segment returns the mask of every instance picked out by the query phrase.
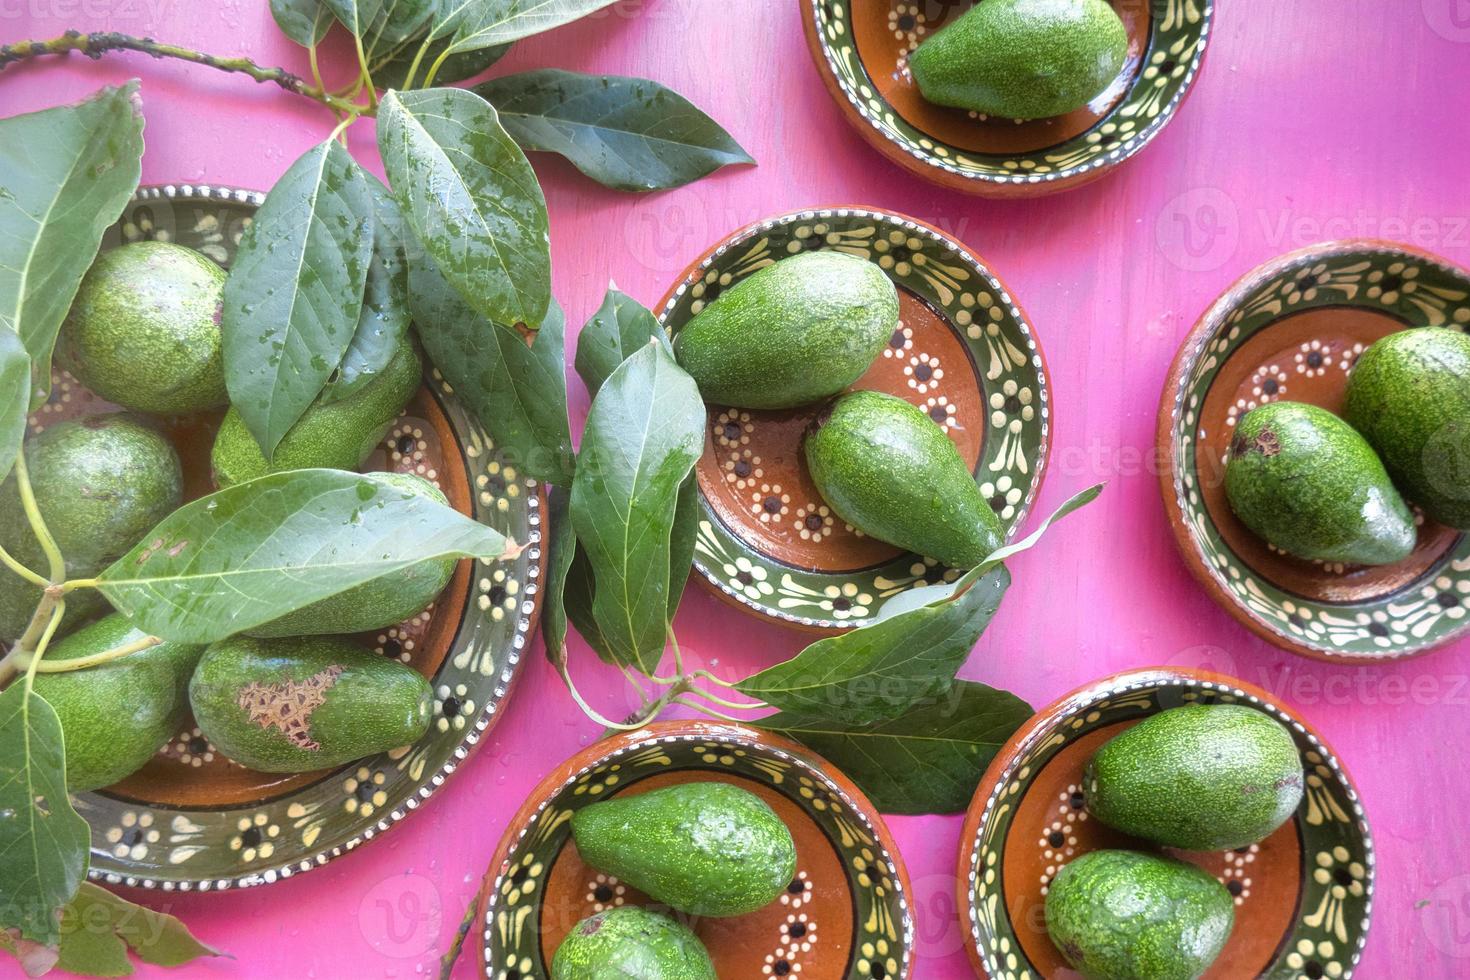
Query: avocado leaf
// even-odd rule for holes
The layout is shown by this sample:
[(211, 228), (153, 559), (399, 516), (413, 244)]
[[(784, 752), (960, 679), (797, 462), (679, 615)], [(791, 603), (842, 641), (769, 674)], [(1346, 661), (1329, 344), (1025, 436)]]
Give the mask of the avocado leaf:
[(596, 583), (591, 612), (616, 662), (648, 673), (655, 670), (664, 650), (671, 603), (671, 555), (676, 511), (682, 489), (703, 449), (705, 410), (694, 382), (658, 343), (651, 341), (612, 372), (593, 400), (584, 431), (569, 507), (573, 527)]
[(0, 482), (7, 477), (22, 447), (26, 431), (29, 400), (32, 388), (30, 358), (17, 335), (7, 330), (0, 330)]
[[(404, 89), (408, 71), (415, 59), (421, 40), (415, 37), (406, 43), (375, 53), (369, 63), (375, 86), (381, 89)], [(447, 85), (476, 76), (496, 63), (510, 50), (511, 45), (507, 44), (444, 56), (434, 80), (438, 84)], [(449, 37), (429, 42), (424, 56), (420, 61), (420, 70), (414, 81), (420, 85), (424, 76), (423, 69), (437, 62), (451, 43)]]
[(472, 89), (496, 106), (505, 129), (527, 151), (554, 152), (566, 158), (585, 175), (610, 188), (628, 191), (648, 191), (682, 186), (727, 165), (756, 163), (717, 122), (682, 96), (653, 80), (620, 76), (583, 74), (555, 69), (541, 69), (495, 78)]
[(353, 36), (359, 39), (366, 37), (369, 29), (382, 13), (382, 0), (321, 0)]
[(429, 35), (434, 40), (452, 36), (451, 52), (470, 51), (511, 42), (555, 28), (615, 2), (615, 0), (441, 0), (440, 14)]
[(548, 495), (548, 512), (549, 534), (547, 569), (542, 601), (542, 632), (548, 659), (557, 664), (564, 655), (568, 624), (565, 593), (567, 580), (578, 547), (568, 515), (569, 494), (565, 489), (552, 487)]
[(550, 250), (545, 200), (534, 173), (521, 150), (500, 125), (495, 109), (478, 96), (463, 89), (436, 88), (385, 94), (378, 110), (378, 145), (391, 187), (412, 229), (441, 273), (482, 317), (498, 323), (539, 327), (550, 302)]
[[(370, 67), (378, 55), (389, 52), (422, 33), (435, 12), (436, 0), (382, 0), (379, 11), (370, 24), (363, 39), (366, 58)], [(414, 51), (419, 46), (415, 42)]]
[(311, 47), (319, 43), (328, 32), (333, 21), (333, 13), (319, 0), (270, 0), (270, 11), (279, 29), (291, 40), (304, 47)]
[(140, 182), (143, 122), (136, 79), (118, 87), (107, 87), (81, 103), (0, 119), (0, 174), (4, 174), (0, 205), (0, 328), (17, 334), (30, 356), (33, 382), (29, 398), (31, 408), (39, 407), (49, 391), (52, 354), (58, 333), (82, 279), (98, 252), (104, 231), (117, 219)]
[(221, 323), (226, 384), (231, 401), (269, 461), (282, 438), (318, 396), (340, 364), (358, 326), (373, 242), (373, 204), (367, 177), (337, 141), (327, 139), (292, 164), (265, 199), (243, 236), (224, 286)]
[(225, 955), (219, 951), (197, 940), (180, 920), (173, 916), (128, 901), (90, 882), (83, 882), (75, 897), (62, 913), (59, 955), (56, 966), (69, 973), (92, 976), (124, 976), (134, 972), (127, 955), (130, 948), (145, 963), (163, 966), (177, 966), (199, 958)]
[(591, 395), (595, 395), (607, 378), (630, 356), (647, 345), (650, 339), (655, 338), (672, 355), (673, 349), (665, 332), (651, 311), (610, 283), (601, 305), (578, 334), (575, 367)]
[(230, 487), (184, 505), (149, 532), (136, 547), (98, 575), (98, 587), (115, 607), (146, 632), (166, 639), (199, 644), (215, 642), (371, 580), (425, 560), (444, 557), (475, 557), (485, 561), (513, 557), (521, 549), (493, 530), (447, 506), (369, 475), (322, 469), (306, 469), (271, 474)]

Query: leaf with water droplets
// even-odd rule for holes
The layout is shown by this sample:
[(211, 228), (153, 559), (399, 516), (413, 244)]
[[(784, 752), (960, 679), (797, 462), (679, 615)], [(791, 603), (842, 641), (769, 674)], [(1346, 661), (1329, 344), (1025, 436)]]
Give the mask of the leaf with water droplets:
[(31, 374), (30, 359), (18, 336), (9, 331), (0, 330), (0, 482), (6, 478), (20, 451), (25, 434), (31, 389)]
[(320, 0), (270, 0), (270, 10), (279, 29), (294, 42), (304, 47), (311, 47), (320, 42), (330, 29), (333, 14)]
[(666, 334), (651, 311), (610, 284), (601, 306), (578, 333), (575, 366), (590, 394), (595, 395), (607, 378), (625, 360), (655, 338), (672, 354), (672, 347)]
[(612, 4), (616, 0), (442, 0), (441, 12), (429, 36), (436, 39), (453, 35), (452, 52), (468, 51), (510, 42), (555, 28)]
[(342, 24), (357, 38), (364, 38), (372, 25), (382, 14), (382, 0), (322, 0)]

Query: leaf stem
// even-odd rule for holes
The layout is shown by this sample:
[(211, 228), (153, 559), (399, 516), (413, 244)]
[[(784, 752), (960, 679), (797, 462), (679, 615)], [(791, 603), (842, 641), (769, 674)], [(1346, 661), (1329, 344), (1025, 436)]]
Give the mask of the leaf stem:
[(407, 90), (411, 89), (423, 58), (431, 43), (431, 39), (427, 36), (416, 52), (414, 57), (404, 78), (402, 89)]
[(327, 140), (328, 142), (336, 139), (359, 118), (359, 114), (355, 112), (344, 117), (333, 130)]
[(65, 611), (65, 600), (58, 600), (42, 633), (33, 650), (28, 653), (29, 660), (24, 683), (28, 700), (34, 684), (34, 680), (50, 642), (58, 628)]
[(436, 60), (431, 65), (425, 76), (422, 88), (427, 88), (431, 87), (434, 79), (442, 66), (452, 52), (452, 44), (437, 56)]
[(47, 587), (50, 583), (45, 577), (25, 566), (8, 553), (4, 548), (0, 546), (0, 561), (15, 574), (34, 585), (43, 588)]
[(741, 703), (726, 699), (694, 685), (690, 684), (687, 688), (687, 692), (721, 706), (737, 710), (762, 710), (771, 707), (767, 703), (758, 701), (745, 703)]
[(94, 578), (84, 578), (80, 579), (70, 579), (60, 584), (63, 593), (69, 593), (80, 588), (97, 588), (100, 584), (100, 579)]
[(729, 715), (681, 695), (674, 698), (674, 702), (700, 712), (708, 716), (721, 720), (739, 724), (749, 724), (748, 720)]
[(439, 980), (450, 980), (454, 965), (461, 954), (463, 946), (473, 926), (478, 908), (478, 896), (474, 896), (471, 900), (467, 909), (457, 930), (455, 938), (449, 949), (440, 960)]
[(49, 662), (38, 668), (41, 673), (63, 673), (95, 667), (142, 651), (163, 643), (159, 637), (150, 636), (96, 654), (67, 660)]
[(686, 679), (681, 649), (671, 622), (666, 627), (666, 633), (671, 649), (674, 661), (676, 678), (681, 679)]
[(23, 509), (48, 561), (51, 582), (60, 583), (65, 577), (65, 567), (63, 557), (39, 510), (29, 479), (25, 456), (23, 452), (16, 457), (15, 471)]
[(371, 74), (360, 36), (354, 34), (354, 41), (361, 79), (365, 84), (369, 99), (369, 106), (375, 109), (378, 103), (375, 87), (372, 82)]
[(647, 705), (633, 716), (638, 719), (633, 722), (616, 722), (607, 718), (588, 704), (576, 687), (571, 678), (566, 657), (557, 659), (557, 669), (567, 689), (579, 707), (591, 720), (607, 729), (618, 731), (632, 731), (642, 728), (658, 714), (670, 701), (677, 691), (672, 689), (651, 705)]

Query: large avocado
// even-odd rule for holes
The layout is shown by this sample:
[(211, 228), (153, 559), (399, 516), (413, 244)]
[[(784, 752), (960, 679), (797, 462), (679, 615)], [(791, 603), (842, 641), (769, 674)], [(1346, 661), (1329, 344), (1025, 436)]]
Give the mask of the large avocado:
[(718, 980), (707, 951), (691, 930), (668, 916), (636, 906), (624, 906), (598, 913), (579, 922), (557, 948), (551, 968), (551, 980)]

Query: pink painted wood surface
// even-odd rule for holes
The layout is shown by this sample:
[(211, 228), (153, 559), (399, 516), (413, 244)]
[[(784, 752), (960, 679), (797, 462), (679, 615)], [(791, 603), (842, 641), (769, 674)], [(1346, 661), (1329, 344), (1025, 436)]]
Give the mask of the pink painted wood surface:
[[(733, 227), (800, 205), (860, 203), (902, 210), (951, 232), (988, 260), (1029, 310), (1049, 358), (1055, 389), (1056, 450), (1039, 509), (1044, 512), (1088, 482), (1111, 481), (1102, 501), (1058, 527), (1043, 547), (1012, 562), (1016, 585), (963, 675), (1015, 690), (1038, 706), (1104, 673), (1152, 664), (1212, 665), (1266, 687), (1318, 724), (1357, 778), (1375, 829), (1380, 861), (1375, 922), (1359, 977), (1470, 976), (1470, 794), (1461, 754), (1470, 731), (1470, 642), (1395, 666), (1348, 668), (1300, 660), (1256, 640), (1196, 588), (1175, 552), (1152, 469), (1153, 424), (1162, 381), (1177, 344), (1204, 307), (1238, 275), (1275, 254), (1325, 238), (1362, 234), (1404, 240), (1469, 264), (1470, 30), (1464, 0), (1226, 1), (1201, 81), (1178, 117), (1142, 155), (1100, 183), (1050, 199), (1005, 204), (970, 198), (917, 181), (873, 153), (838, 115), (809, 60), (794, 0), (625, 0), (605, 14), (520, 45), (494, 72), (546, 66), (647, 76), (671, 85), (719, 118), (760, 162), (672, 192), (640, 197), (601, 190), (553, 157), (535, 159), (550, 201), (556, 293), (576, 325), (595, 309), (609, 280), (651, 304), (686, 263)], [(372, 845), (311, 874), (263, 889), (217, 896), (145, 896), (185, 918), (200, 936), (237, 957), (188, 968), (196, 977), (411, 977), (433, 974), (509, 815), (544, 774), (595, 736), (540, 655), (539, 643), (502, 721), (469, 763), (423, 811)], [(241, 78), (139, 56), (112, 56), (99, 65), (79, 58), (9, 69), (0, 78), (0, 113), (7, 115), (78, 98), (101, 84), (141, 75), (147, 112), (145, 182), (216, 182), (263, 189), (332, 126), (325, 110)], [(123, 30), (305, 71), (305, 57), (276, 31), (263, 0), (20, 0), (0, 6), (0, 38), (50, 37), (67, 28)], [(959, 817), (892, 819), (915, 885), (921, 980), (969, 975), (953, 896)], [(687, 651), (729, 677), (794, 653), (806, 641), (794, 631), (753, 621), (692, 586), (676, 624)], [(607, 714), (632, 709), (619, 679), (578, 655), (581, 683)], [(358, 155), (378, 170), (368, 122), (351, 131)], [(347, 66), (339, 47), (327, 55), (339, 78)], [(455, 976), (474, 976), (472, 951)]]

